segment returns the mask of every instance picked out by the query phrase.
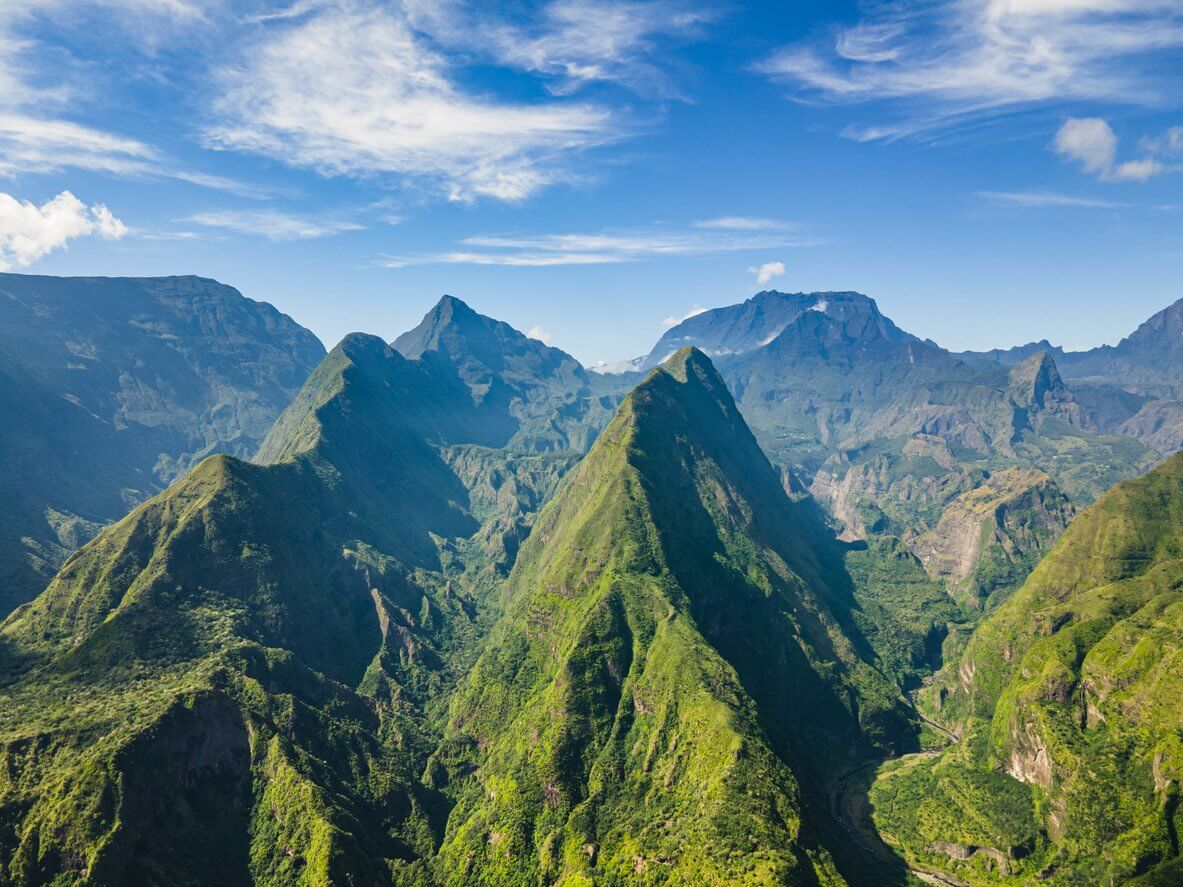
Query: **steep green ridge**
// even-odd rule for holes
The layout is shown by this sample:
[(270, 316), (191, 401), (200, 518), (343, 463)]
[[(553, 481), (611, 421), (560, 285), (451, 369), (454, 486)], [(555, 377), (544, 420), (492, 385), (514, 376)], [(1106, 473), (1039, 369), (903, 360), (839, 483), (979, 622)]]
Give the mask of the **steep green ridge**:
[(1007, 882), (1114, 883), (1159, 869), (1147, 882), (1170, 882), (1170, 872), (1178, 872), (1179, 781), (1183, 766), (1183, 643), (1183, 456), (1176, 455), (1148, 474), (1119, 485), (1078, 516), (1023, 586), (976, 630), (960, 660), (943, 671), (923, 695), (932, 714), (959, 731), (962, 741), (934, 759), (897, 765), (881, 775), (871, 795), (880, 829), (901, 842), (909, 857), (952, 872), (970, 883), (993, 883), (1008, 871)]
[(414, 777), (428, 747), (423, 711), (449, 681), (449, 658), (472, 629), (472, 605), (448, 578), (437, 541), (475, 532), (463, 486), (414, 425), (431, 412), (404, 400), (404, 390), (417, 369), (376, 337), (348, 337), (324, 362), (280, 427), (292, 433), (287, 442), (269, 441), (275, 464), (256, 466), (223, 456), (212, 457), (74, 555), (43, 595), (16, 612), (3, 626), (3, 775), (0, 779), (0, 880), (120, 883), (157, 879), (207, 884), (212, 870), (222, 883), (385, 882), (431, 850), (443, 807)]
[[(508, 369), (514, 353), (542, 346), (506, 327), (480, 358), (496, 369), (488, 386), (474, 380), (451, 354), (424, 348), (413, 361), (373, 336), (350, 335), (321, 362), (260, 446), (254, 464), (223, 456), (211, 457), (73, 555), (42, 596), (11, 614), (0, 636), (0, 883), (427, 883), (451, 802), (420, 778), (435, 747), (451, 689), (471, 665), (484, 624), (500, 610), (499, 590), (538, 509), (578, 458), (569, 436), (515, 437), (518, 427), (574, 428), (591, 437), (613, 398), (584, 407), (565, 384), (563, 360)], [(521, 416), (485, 395), (511, 385), (516, 399), (530, 406)], [(496, 325), (454, 300), (445, 300), (477, 328)], [(489, 417), (510, 419), (491, 440)]]
[(788, 499), (712, 365), (699, 351), (683, 349), (626, 397), (613, 421), (541, 514), (509, 577), (507, 607), (450, 709), (451, 736), (432, 765), (433, 780), (458, 799), (440, 854), (440, 875), (447, 883), (831, 883), (841, 877), (830, 847), (843, 845), (820, 800), (823, 778), (874, 748), (910, 740), (896, 690), (870, 663), (875, 657), (850, 618), (849, 584), (826, 557), (825, 535), (806, 510)]
[(325, 351), (315, 336), (267, 304), (247, 299), (231, 287), (196, 277), (148, 278), (60, 278), (4, 274), (0, 276), (0, 529), (0, 616), (41, 592), (69, 552), (212, 452), (249, 457)]

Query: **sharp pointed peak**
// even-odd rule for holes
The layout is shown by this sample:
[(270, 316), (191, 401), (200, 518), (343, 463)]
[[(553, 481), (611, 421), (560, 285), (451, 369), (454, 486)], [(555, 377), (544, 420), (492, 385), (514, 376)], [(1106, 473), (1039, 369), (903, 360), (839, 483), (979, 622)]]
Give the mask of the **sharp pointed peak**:
[(454, 312), (462, 312), (472, 314), (478, 313), (461, 299), (450, 294), (445, 293), (439, 300), (436, 305), (434, 310), (439, 311), (446, 310)]

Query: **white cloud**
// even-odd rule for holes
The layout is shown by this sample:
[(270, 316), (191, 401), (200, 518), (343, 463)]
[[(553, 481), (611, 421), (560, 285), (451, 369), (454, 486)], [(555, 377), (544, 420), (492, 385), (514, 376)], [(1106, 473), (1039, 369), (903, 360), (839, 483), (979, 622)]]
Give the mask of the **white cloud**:
[(1054, 146), (1057, 153), (1079, 162), (1084, 171), (1107, 177), (1112, 171), (1116, 157), (1118, 141), (1116, 134), (1107, 122), (1098, 118), (1069, 119), (1063, 123), (1055, 137)]
[(45, 119), (0, 108), (0, 175), (10, 176), (21, 173), (49, 173), (71, 168), (122, 174), (143, 174), (150, 170), (157, 155), (154, 149), (139, 141), (115, 135), (61, 119)]
[(548, 346), (552, 345), (552, 334), (545, 330), (539, 325), (535, 324), (529, 328), (526, 334), (528, 338), (537, 340)]
[(1156, 138), (1144, 137), (1141, 142), (1141, 146), (1144, 151), (1154, 154), (1173, 154), (1183, 152), (1183, 126), (1174, 126), (1161, 136)]
[(1118, 137), (1109, 124), (1101, 118), (1068, 118), (1057, 132), (1053, 145), (1057, 153), (1066, 158), (1078, 162), (1084, 171), (1097, 175), (1101, 180), (1114, 181), (1145, 181), (1154, 176), (1167, 171), (1168, 167), (1156, 159), (1149, 157), (1117, 163)]
[(186, 217), (183, 221), (208, 227), (225, 229), (241, 234), (261, 236), (276, 242), (319, 238), (350, 231), (361, 230), (364, 226), (354, 221), (293, 214), (269, 209), (265, 210), (224, 210), (199, 213)]
[(662, 328), (668, 329), (676, 326), (693, 317), (707, 312), (709, 309), (703, 307), (695, 306), (686, 314), (681, 317), (672, 315), (668, 316), (661, 321)]
[(1129, 205), (1124, 203), (1049, 192), (1034, 191), (1028, 192), (1008, 192), (980, 191), (977, 196), (989, 201), (1010, 206), (1029, 208), (1065, 208), (1069, 207), (1088, 208), (1117, 208)]
[(446, 59), (422, 42), (395, 9), (341, 4), (295, 22), (270, 24), (258, 44), (243, 49), (244, 62), (218, 72), (222, 93), (215, 106), (217, 121), (205, 131), (209, 145), (252, 152), (331, 175), (384, 175), (432, 183), (460, 201), (483, 195), (516, 201), (565, 176), (561, 160), (571, 152), (607, 143), (622, 134), (611, 112), (593, 105), (566, 103), (518, 104), (466, 93), (454, 83)]
[(180, 171), (173, 173), (173, 178), (201, 187), (225, 192), (237, 196), (249, 199), (264, 200), (271, 199), (277, 192), (273, 189), (219, 175), (192, 171)]
[(1118, 180), (1143, 182), (1166, 171), (1167, 167), (1155, 158), (1143, 158), (1138, 160), (1126, 161), (1118, 165), (1113, 171), (1112, 176)]
[(651, 228), (593, 233), (546, 234), (522, 236), (474, 236), (463, 239), (458, 249), (437, 253), (388, 258), (384, 263), (389, 267), (429, 264), (459, 264), (545, 267), (571, 265), (619, 264), (661, 257), (691, 257), (736, 252), (813, 246), (823, 242), (819, 239), (799, 238), (776, 232), (678, 229), (655, 225)]
[(89, 207), (68, 191), (64, 191), (40, 206), (28, 201), (20, 200), (6, 193), (0, 193), (0, 271), (27, 266), (53, 251), (67, 246), (70, 240), (87, 236), (96, 236), (106, 239), (120, 239), (128, 232), (124, 223), (113, 215), (105, 205), (97, 204)]
[(1183, 5), (1165, 0), (952, 0), (940, 4), (924, 0), (902, 0), (896, 3), (869, 3), (864, 18), (856, 24), (786, 46), (758, 65), (758, 70), (792, 88), (793, 99), (841, 103), (888, 100), (897, 119), (887, 123), (849, 127), (844, 135), (861, 140), (906, 138), (973, 123), (983, 116), (1047, 101), (1087, 100), (1150, 104), (1169, 99), (1178, 92), (1177, 67), (1159, 63), (1183, 46)]
[(606, 375), (612, 375), (638, 371), (643, 367), (646, 358), (643, 356), (627, 360), (613, 361), (600, 361), (590, 368), (592, 371)]
[[(528, 26), (502, 25), (486, 29), (496, 58), (502, 63), (560, 78), (554, 92), (567, 93), (590, 81), (612, 81), (642, 92), (668, 97), (679, 95), (675, 86), (653, 59), (659, 56), (657, 42), (660, 37), (695, 38), (701, 34), (702, 27), (718, 18), (717, 12), (667, 0), (643, 0), (634, 3), (617, 0), (555, 0), (545, 7), (536, 22)], [(465, 32), (471, 32), (471, 18), (467, 18)]]
[(747, 231), (770, 230), (784, 230), (794, 227), (791, 223), (767, 218), (740, 216), (725, 216), (712, 219), (698, 221), (693, 224), (697, 228)]
[(781, 276), (785, 273), (785, 266), (783, 262), (767, 262), (757, 267), (749, 267), (748, 272), (756, 276), (757, 282), (761, 286), (766, 285), (776, 277)]

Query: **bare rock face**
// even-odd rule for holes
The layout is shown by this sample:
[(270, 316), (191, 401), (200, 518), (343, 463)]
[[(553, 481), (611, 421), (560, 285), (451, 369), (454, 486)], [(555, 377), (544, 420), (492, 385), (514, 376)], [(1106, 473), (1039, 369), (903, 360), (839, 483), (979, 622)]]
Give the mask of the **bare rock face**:
[(1118, 433), (1130, 435), (1165, 456), (1174, 453), (1183, 447), (1183, 402), (1172, 400), (1153, 400), (1142, 405), (1138, 412), (1116, 428)]
[(943, 580), (954, 597), (972, 606), (985, 608), (993, 596), (1016, 587), (1067, 526), (1074, 513), (1074, 508), (1048, 475), (1039, 470), (1015, 468), (994, 473), (977, 487), (959, 496), (948, 505), (935, 528), (919, 537), (911, 548), (934, 579)]
[(1016, 434), (1027, 426), (1028, 414), (1036, 413), (1058, 419), (1073, 428), (1085, 431), (1095, 431), (1094, 427), (1065, 385), (1050, 354), (1041, 350), (1011, 369), (1009, 376), (1009, 393), (1016, 412), (1015, 428)]

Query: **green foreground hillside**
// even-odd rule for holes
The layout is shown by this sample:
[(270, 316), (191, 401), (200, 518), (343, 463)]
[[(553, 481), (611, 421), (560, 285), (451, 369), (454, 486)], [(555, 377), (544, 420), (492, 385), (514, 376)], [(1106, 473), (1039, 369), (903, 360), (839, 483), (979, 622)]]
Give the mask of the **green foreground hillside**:
[(790, 501), (707, 358), (688, 350), (629, 395), (605, 433), (540, 517), (507, 581), (497, 577), (570, 458), (519, 454), (458, 442), (455, 419), (479, 400), (448, 401), (451, 377), (370, 337), (353, 336), (326, 358), (261, 449), (262, 465), (214, 456), (75, 554), (43, 595), (10, 616), (0, 633), (0, 880), (15, 883), (521, 883), (525, 881), (835, 883), (866, 871), (866, 861), (828, 814), (827, 777), (856, 760), (915, 743), (902, 698), (859, 627), (849, 578), (809, 504)]
[(1183, 455), (1176, 455), (1145, 476), (1119, 485), (1078, 516), (1021, 589), (977, 628), (962, 657), (942, 671), (924, 694), (929, 713), (960, 733), (960, 742), (935, 757), (889, 765), (871, 791), (876, 820), (884, 834), (899, 842), (910, 859), (951, 872), (969, 883), (1111, 884), (1144, 875), (1148, 883), (1178, 883), (1179, 798), (1183, 743)]

